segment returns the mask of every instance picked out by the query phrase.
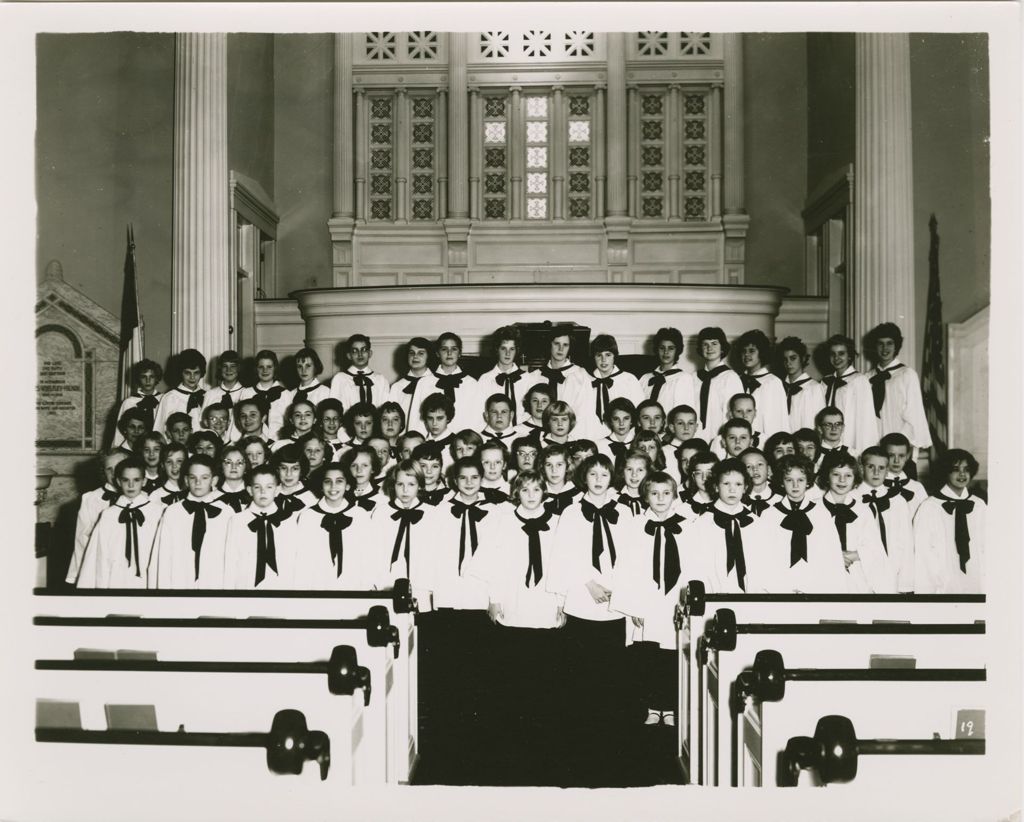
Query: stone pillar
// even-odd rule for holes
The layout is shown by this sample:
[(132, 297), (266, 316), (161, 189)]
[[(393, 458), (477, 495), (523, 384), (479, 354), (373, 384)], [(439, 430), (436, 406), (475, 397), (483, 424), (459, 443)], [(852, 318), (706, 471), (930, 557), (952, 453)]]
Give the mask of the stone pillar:
[(592, 119), (592, 158), (595, 184), (594, 207), (594, 219), (602, 219), (606, 214), (606, 202), (605, 198), (606, 184), (606, 174), (605, 165), (606, 147), (605, 87), (600, 84), (595, 86), (594, 99), (594, 113)]
[(741, 284), (744, 278), (745, 260), (745, 241), (749, 220), (745, 210), (744, 191), (744, 141), (743, 90), (743, 35), (739, 33), (728, 33), (723, 35), (724, 51), (724, 92), (722, 125), (724, 172), (723, 214), (722, 219), (725, 237), (724, 244), (724, 282), (731, 284)]
[(182, 33), (176, 35), (173, 148), (174, 152), (172, 262), (172, 349), (196, 348), (211, 358), (231, 345), (233, 277), (229, 269), (229, 250), (232, 237), (229, 222), (229, 178), (227, 148), (227, 34)]
[[(851, 285), (851, 334), (860, 350), (864, 334), (879, 322), (892, 321), (901, 327), (905, 338), (900, 360), (916, 365), (914, 283), (912, 143), (911, 138), (911, 91), (908, 35), (872, 33), (855, 36), (855, 85), (854, 246), (854, 270)], [(867, 359), (862, 357), (861, 367), (867, 369)]]
[[(437, 152), (437, 180), (438, 184), (436, 198), (438, 219), (443, 220), (447, 217), (448, 199), (448, 161), (447, 152), (442, 149)], [(437, 93), (437, 146), (448, 146), (447, 93), (447, 88), (438, 88)]]
[(480, 181), (482, 158), (482, 103), (478, 87), (472, 87), (470, 93), (469, 126), (470, 130), (469, 141), (469, 212), (470, 220), (480, 219)]
[(335, 287), (351, 285), (352, 272), (352, 241), (355, 222), (354, 195), (354, 147), (358, 139), (354, 129), (353, 88), (353, 35), (349, 33), (338, 33), (334, 35), (335, 44), (334, 65), (334, 176), (333, 213), (328, 223), (332, 244), (333, 283)]
[(604, 130), (606, 154), (606, 199), (605, 218), (607, 258), (610, 282), (622, 281), (629, 256), (629, 232), (632, 221), (628, 209), (627, 167), (628, 163), (628, 120), (625, 61), (626, 53), (626, 34), (621, 32), (607, 33), (607, 65), (606, 122)]
[(564, 220), (565, 186), (567, 171), (565, 145), (567, 139), (567, 120), (563, 92), (565, 87), (555, 84), (552, 88), (551, 135), (549, 134), (551, 179), (551, 216), (554, 221)]
[(722, 174), (720, 140), (721, 142), (720, 125), (722, 118), (721, 112), (722, 82), (712, 84), (709, 119), (711, 124), (711, 138), (709, 142), (709, 167), (711, 171), (711, 221), (718, 221), (722, 214)]
[(449, 276), (452, 282), (465, 282), (468, 259), (468, 239), (471, 225), (469, 203), (469, 105), (467, 81), (467, 65), (470, 33), (453, 32), (448, 34), (449, 65), (448, 80), (448, 199), (447, 216), (444, 222), (447, 240)]
[(511, 208), (510, 215), (512, 220), (524, 220), (524, 195), (525, 157), (520, 149), (525, 143), (525, 124), (522, 110), (521, 85), (510, 86), (510, 98), (509, 121), (506, 137), (507, 153), (509, 164), (509, 175), (511, 195)]
[(667, 110), (665, 140), (666, 156), (667, 184), (667, 214), (669, 221), (680, 221), (680, 149), (682, 142), (681, 127), (681, 96), (679, 84), (669, 84), (666, 105)]

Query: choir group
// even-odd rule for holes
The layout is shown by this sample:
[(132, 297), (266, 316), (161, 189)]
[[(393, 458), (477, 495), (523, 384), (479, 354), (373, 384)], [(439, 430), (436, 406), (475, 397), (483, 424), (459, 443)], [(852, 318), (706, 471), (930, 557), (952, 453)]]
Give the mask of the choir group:
[(454, 332), (407, 342), (408, 372), (392, 384), (371, 369), (372, 341), (358, 333), (346, 340), (347, 367), (324, 382), (318, 353), (305, 347), (293, 356), (299, 385), (289, 390), (277, 378), (278, 358), (271, 350), (257, 353), (253, 385), (240, 383), (240, 357), (230, 350), (217, 357), (217, 385), (205, 388), (206, 358), (191, 348), (176, 357), (181, 384), (160, 395), (161, 366), (146, 359), (135, 366), (136, 391), (120, 406), (116, 443), (103, 457), (104, 485), (83, 495), (67, 581), (83, 588), (368, 589), (408, 577), (422, 613), (435, 612), (465, 632), (501, 626), (508, 638), (564, 636), (592, 660), (633, 644), (650, 724), (674, 722), (674, 609), (681, 585), (700, 578), (711, 592), (979, 593), (983, 590), (985, 504), (969, 487), (980, 466), (968, 451), (949, 449), (931, 466), (934, 494), (917, 482), (914, 457), (931, 444), (916, 371), (898, 360), (903, 335), (895, 324), (883, 322), (865, 338), (871, 371), (857, 371), (854, 340), (836, 335), (826, 342), (831, 371), (820, 382), (807, 374), (809, 350), (793, 336), (773, 347), (763, 331), (748, 331), (735, 340), (736, 369), (727, 364), (731, 346), (721, 328), (702, 328), (696, 342), (701, 367), (694, 373), (680, 367), (683, 336), (671, 327), (654, 335), (658, 368), (638, 378), (618, 368), (615, 338), (598, 334), (589, 346), (593, 371), (573, 363), (569, 328), (552, 328), (548, 364), (534, 371), (521, 369), (518, 331), (506, 326), (493, 337), (497, 365), (475, 380), (460, 368), (462, 341)]

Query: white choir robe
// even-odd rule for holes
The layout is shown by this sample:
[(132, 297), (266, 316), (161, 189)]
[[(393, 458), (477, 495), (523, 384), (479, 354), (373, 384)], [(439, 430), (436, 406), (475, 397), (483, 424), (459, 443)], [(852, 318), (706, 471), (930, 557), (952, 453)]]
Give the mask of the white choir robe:
[(912, 520), (915, 516), (920, 506), (929, 495), (922, 483), (914, 479), (910, 479), (904, 471), (897, 474), (889, 472), (886, 477), (887, 488), (890, 482), (894, 480), (901, 484), (901, 496), (903, 490), (909, 491), (912, 495), (910, 499), (904, 498), (908, 505)]
[[(667, 419), (673, 408), (683, 404), (699, 411), (699, 382), (692, 372), (686, 371), (677, 364), (670, 369), (674, 371), (679, 368), (678, 373), (668, 375), (665, 379), (665, 383), (661, 386), (657, 397), (653, 397), (663, 408)], [(651, 381), (654, 376), (663, 373), (663, 369), (659, 366), (655, 371), (644, 374), (639, 381), (645, 399), (651, 399), (654, 391)]]
[(789, 426), (787, 430), (792, 433), (802, 428), (815, 429), (815, 416), (825, 405), (825, 393), (821, 383), (803, 372), (794, 380), (785, 379), (786, 384), (799, 386), (799, 391), (790, 397), (788, 415)]
[[(120, 491), (112, 485), (105, 483), (103, 487), (87, 492), (82, 496), (76, 522), (75, 541), (65, 582), (72, 584), (77, 582), (83, 558), (92, 532), (102, 513), (120, 497)], [(113, 499), (103, 500), (103, 493), (116, 495)]]
[[(287, 392), (282, 383), (275, 379), (270, 386), (266, 386), (264, 390), (268, 390), (278, 387), (282, 389), (280, 398), (269, 405), (264, 429), (266, 433), (265, 439), (271, 439), (276, 438), (284, 424), (283, 416), (288, 403), (283, 401)], [(257, 396), (257, 386), (243, 388), (239, 396), (239, 401)]]
[(286, 490), (282, 485), (279, 490), (279, 496), (293, 498), (294, 501), (301, 503), (303, 509), (315, 505), (319, 497), (314, 493), (301, 484)]
[[(593, 566), (592, 546), (593, 524), (585, 519), (581, 507), (583, 497), (567, 507), (560, 516), (555, 539), (556, 548), (546, 586), (549, 591), (565, 597), (564, 612), (570, 616), (593, 621), (611, 621), (622, 618), (618, 612), (611, 611), (607, 602), (596, 603), (585, 584), (593, 580), (608, 589), (612, 588), (613, 565), (610, 551), (602, 528), (603, 549), (599, 558), (599, 569)], [(615, 550), (616, 560), (631, 548), (628, 542), (629, 524), (633, 518), (628, 508), (616, 502), (617, 522), (609, 526)]]
[[(690, 531), (693, 521), (685, 518), (679, 523), (681, 533), (673, 535), (679, 562), (680, 574), (673, 586), (666, 588), (665, 570), (668, 545), (665, 533), (661, 532), (661, 559), (660, 582), (656, 584), (653, 573), (655, 537), (645, 532), (646, 524), (658, 517), (649, 510), (629, 521), (624, 537), (629, 547), (617, 561), (612, 574), (612, 595), (609, 608), (630, 617), (634, 617), (644, 620), (642, 628), (627, 622), (626, 631), (628, 642), (655, 642), (661, 649), (676, 650), (676, 632), (674, 624), (674, 614), (681, 590), (692, 580), (698, 578), (698, 566), (694, 564), (695, 549), (690, 543)], [(683, 513), (669, 511), (670, 516)]]
[(378, 408), (387, 401), (390, 388), (387, 378), (371, 369), (358, 369), (353, 366), (347, 368), (335, 374), (330, 383), (330, 395), (340, 401), (345, 411), (360, 402), (362, 395), (359, 387), (355, 382), (355, 376), (360, 375), (368, 377), (372, 383), (369, 387), (371, 403)]
[[(886, 536), (884, 545), (896, 571), (898, 592), (911, 594), (914, 590), (914, 569), (915, 565), (913, 528), (909, 505), (899, 494), (890, 497), (884, 485), (874, 489), (863, 482), (855, 491), (871, 511), (871, 505), (863, 498), (867, 495), (888, 498), (889, 506), (882, 514)], [(881, 528), (879, 532), (881, 539)]]
[[(201, 415), (202, 401), (189, 412), (187, 409), (190, 396), (196, 392), (191, 392), (182, 384), (162, 395), (154, 415), (154, 431), (163, 435), (165, 434), (167, 420), (173, 413), (180, 412), (188, 413), (192, 421), (192, 428), (193, 432), (201, 430)], [(197, 391), (204, 391), (205, 383), (201, 380)]]
[(683, 441), (673, 438), (670, 442), (662, 446), (662, 452), (666, 466), (665, 470), (676, 480), (677, 484), (681, 483), (681, 476), (679, 468), (679, 463), (676, 451), (681, 445)]
[(433, 393), (438, 393), (436, 382), (436, 378), (432, 372), (428, 371), (416, 381), (412, 395), (405, 393), (405, 389), (410, 385), (410, 379), (405, 375), (391, 384), (389, 391), (389, 400), (398, 404), (403, 410), (406, 416), (406, 431), (415, 431), (425, 435), (426, 429), (420, 414), (421, 403)]
[(489, 529), (490, 538), (480, 546), (469, 564), (468, 573), (483, 582), (490, 603), (500, 604), (502, 613), (497, 620), (500, 625), (519, 628), (560, 628), (565, 620), (561, 610), (562, 598), (546, 589), (545, 578), (549, 574), (556, 546), (555, 538), (559, 517), (541, 510), (540, 519), (546, 519), (547, 529), (539, 532), (541, 559), (540, 579), (526, 579), (529, 568), (529, 536), (523, 529), (523, 524), (512, 505), (503, 505), (492, 509), (486, 519), (495, 518)]
[[(608, 388), (608, 398), (609, 402), (618, 398), (624, 398), (630, 401), (635, 407), (646, 399), (644, 392), (638, 379), (631, 374), (617, 369), (609, 378), (613, 381)], [(602, 436), (609, 434), (611, 430), (603, 424), (604, 407), (601, 416), (597, 415), (597, 401), (599, 396), (600, 388), (592, 385), (594, 406), (593, 410), (596, 418), (600, 419), (604, 428)], [(602, 378), (595, 368), (591, 373), (591, 383)]]
[[(483, 406), (481, 401), (478, 383), (475, 379), (467, 374), (457, 366), (451, 375), (445, 373), (439, 368), (434, 371), (435, 380), (447, 376), (458, 375), (462, 377), (460, 384), (454, 388), (454, 395), (455, 415), (448, 425), (452, 432), (456, 432), (469, 428), (475, 428), (483, 419)], [(444, 393), (444, 389), (438, 385), (435, 393)]]
[[(871, 387), (866, 376), (850, 366), (843, 373), (841, 378), (846, 384), (838, 388), (831, 404), (838, 408), (844, 415), (844, 428), (842, 442), (859, 453), (866, 448), (877, 444), (879, 439), (878, 428), (878, 420), (875, 415)], [(827, 382), (823, 381), (827, 405), (829, 400)]]
[(751, 376), (761, 383), (752, 392), (756, 407), (756, 413), (753, 424), (753, 430), (762, 433), (764, 439), (780, 431), (790, 431), (789, 415), (786, 403), (786, 395), (781, 380), (764, 367)]
[(970, 535), (969, 554), (965, 572), (961, 570), (955, 540), (955, 515), (946, 512), (942, 505), (944, 500), (931, 496), (921, 504), (913, 523), (915, 543), (915, 594), (985, 594), (985, 559), (987, 504), (978, 497), (965, 492), (962, 498), (947, 485), (940, 492), (950, 498), (969, 499), (974, 503), (974, 509), (966, 516)]
[(515, 426), (516, 438), (529, 437), (539, 441), (543, 434), (543, 428), (542, 424), (538, 424), (530, 418), (521, 419), (527, 415), (521, 412), (520, 417), (521, 421)]
[(211, 405), (223, 402), (225, 397), (230, 398), (231, 403), (228, 407), (229, 419), (225, 442), (232, 442), (239, 438), (239, 432), (235, 424), (234, 415), (234, 408), (241, 399), (244, 388), (241, 383), (237, 383), (233, 386), (227, 388), (221, 383), (207, 390), (204, 399), (202, 406), (204, 410)]
[(713, 512), (709, 511), (698, 516), (694, 522), (687, 538), (696, 548), (693, 567), (697, 579), (703, 580), (709, 593), (771, 593), (777, 584), (777, 572), (772, 542), (773, 534), (763, 519), (755, 516), (745, 508), (741, 508), (751, 517), (751, 523), (740, 528), (745, 566), (744, 587), (740, 587), (736, 566), (730, 569), (727, 565), (726, 531), (715, 523)]
[[(580, 366), (573, 364), (562, 370), (563, 381), (556, 386), (556, 399), (567, 403), (573, 410), (576, 415), (576, 423), (573, 433), (578, 438), (597, 440), (606, 433), (603, 423), (595, 415), (595, 401), (594, 390), (591, 384), (593, 377)], [(540, 370), (533, 372), (539, 375), (538, 382), (548, 382)], [(549, 360), (546, 367), (552, 367)]]
[(314, 408), (323, 400), (330, 396), (330, 387), (317, 379), (315, 379), (304, 386), (300, 385), (296, 389), (286, 390), (278, 402), (285, 401), (285, 407), (290, 406), (294, 401), (299, 391), (306, 392), (306, 401), (310, 402)]
[[(816, 474), (820, 471), (825, 457), (830, 450), (836, 450), (827, 444), (823, 444), (822, 448), (819, 450), (819, 454), (814, 464), (814, 469)], [(855, 459), (859, 458), (860, 452), (858, 449), (848, 446), (843, 445), (836, 448), (845, 447), (847, 453)]]
[(606, 431), (606, 435), (600, 439), (595, 441), (598, 452), (608, 456), (612, 461), (614, 466), (616, 460), (616, 453), (612, 444), (621, 444), (625, 446), (625, 453), (628, 453), (630, 444), (635, 440), (636, 429), (631, 429), (624, 440), (620, 440), (615, 434)]
[[(846, 526), (846, 550), (856, 552), (859, 559), (847, 568), (847, 592), (859, 594), (884, 594), (897, 593), (897, 580), (896, 565), (881, 543), (879, 530), (869, 507), (860, 500), (859, 495), (851, 494), (853, 511), (857, 518)], [(830, 491), (822, 498), (832, 502)], [(823, 500), (820, 505), (825, 508)]]
[[(138, 405), (143, 398), (142, 394), (135, 392), (123, 400), (118, 410), (116, 419), (120, 420), (123, 414), (128, 410)], [(116, 448), (124, 444), (125, 440), (123, 434), (115, 426), (111, 447)], [(152, 396), (157, 399), (159, 406), (159, 400), (162, 396), (161, 392), (156, 391)], [(155, 420), (156, 408), (153, 408), (154, 421)], [(161, 430), (157, 433), (163, 433)], [(154, 430), (159, 430), (154, 427)]]
[[(297, 533), (297, 546), (295, 557), (294, 588), (304, 590), (369, 590), (375, 583), (372, 553), (375, 547), (370, 540), (370, 514), (357, 506), (346, 503), (340, 512), (329, 512), (321, 498), (315, 505), (298, 512)], [(323, 519), (330, 513), (342, 513), (352, 521), (342, 532), (341, 574), (338, 573), (338, 562), (331, 554), (329, 532), (322, 527)]]
[[(230, 507), (216, 498), (218, 492), (214, 491), (201, 501), (215, 506), (220, 512), (215, 516), (206, 515), (206, 529), (201, 546), (198, 580), (195, 571), (195, 555), (192, 548), (192, 534), (194, 515), (189, 513), (180, 501), (168, 506), (164, 512), (155, 540), (149, 568), (148, 587), (162, 589), (219, 589), (224, 587), (225, 545), (229, 519), (236, 513)], [(190, 494), (187, 499), (193, 502), (199, 501)]]
[[(916, 371), (895, 359), (886, 370), (890, 372), (890, 378), (885, 381), (885, 395), (880, 414), (877, 418), (879, 438), (890, 433), (902, 433), (907, 437), (915, 449), (929, 448), (932, 444), (929, 427), (924, 411), (920, 377)], [(880, 372), (877, 366), (868, 373), (868, 380)]]
[[(154, 540), (165, 506), (160, 502), (142, 493), (130, 501), (122, 495), (115, 504), (103, 510), (91, 534), (82, 562), (77, 584), (78, 588), (107, 588), (114, 589), (145, 588), (149, 563)], [(138, 565), (136, 565), (134, 549), (128, 561), (125, 556), (126, 535), (129, 528), (118, 520), (125, 508), (139, 509), (145, 520), (137, 527), (138, 549)]]
[[(742, 383), (738, 374), (731, 369), (727, 369), (711, 378), (706, 413), (706, 419), (696, 435), (710, 443), (718, 438), (718, 432), (722, 424), (730, 417), (728, 405), (730, 400), (735, 394), (744, 393)], [(702, 385), (698, 377), (696, 381), (697, 401), (694, 407), (698, 414), (698, 420), (700, 413), (700, 396)]]
[[(525, 371), (517, 366), (509, 371), (520, 373), (520, 378), (512, 384), (511, 392), (497, 383), (497, 378), (501, 371), (496, 364), (492, 369), (481, 375), (477, 381), (476, 419), (481, 419), (484, 411), (486, 400), (494, 394), (503, 394), (509, 398), (513, 405), (513, 423), (519, 424), (528, 417), (523, 404), (524, 399), (530, 388), (540, 382), (544, 382), (543, 375), (538, 371)], [(468, 427), (475, 427), (477, 422), (473, 421)]]
[(753, 510), (752, 506), (747, 502), (747, 497), (751, 500), (761, 500), (766, 501), (769, 507), (782, 500), (784, 496), (772, 490), (770, 486), (766, 486), (764, 490), (760, 492), (752, 491), (744, 498), (744, 503), (745, 507), (750, 508), (752, 513), (758, 516), (763, 515), (764, 511), (760, 514), (756, 514)]
[(781, 526), (792, 505), (788, 498), (778, 501), (762, 514), (761, 519), (768, 529), (772, 539), (771, 568), (773, 579), (771, 586), (773, 593), (846, 594), (849, 587), (839, 539), (831, 517), (820, 501), (815, 502), (805, 496), (799, 506), (806, 514), (813, 530), (806, 538), (807, 547), (806, 558), (792, 564), (792, 531)]
[(294, 512), (274, 528), (274, 541), (276, 572), (267, 564), (264, 578), (257, 586), (256, 581), (258, 541), (258, 534), (248, 527), (258, 515), (264, 513), (276, 516), (279, 512), (277, 505), (261, 510), (251, 503), (248, 507), (230, 517), (225, 543), (224, 587), (228, 589), (253, 590), (290, 590), (294, 588), (295, 557), (297, 549), (297, 517)]
[(435, 507), (418, 502), (411, 510), (422, 511), (423, 516), (409, 528), (409, 564), (405, 557), (405, 539), (398, 547), (397, 558), (392, 562), (396, 539), (400, 530), (400, 521), (392, 518), (398, 509), (385, 497), (380, 499), (370, 516), (369, 529), (371, 551), (369, 557), (369, 562), (374, 588), (390, 588), (396, 579), (410, 579), (413, 595), (417, 599), (420, 612), (430, 611), (430, 589), (423, 586), (430, 583), (429, 573), (422, 581), (414, 574), (424, 568), (425, 563), (418, 560), (418, 552), (426, 552), (431, 549), (434, 539), (434, 520), (431, 514)]

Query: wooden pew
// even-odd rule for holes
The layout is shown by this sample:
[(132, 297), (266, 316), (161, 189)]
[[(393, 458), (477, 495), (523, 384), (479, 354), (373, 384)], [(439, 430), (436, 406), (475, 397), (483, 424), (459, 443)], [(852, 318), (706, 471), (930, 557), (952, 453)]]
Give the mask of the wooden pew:
[(729, 699), (733, 725), (730, 785), (737, 786), (787, 785), (787, 774), (778, 770), (790, 737), (830, 712), (842, 711), (868, 733), (894, 733), (906, 738), (954, 738), (957, 710), (985, 710), (985, 668), (868, 668), (788, 667), (777, 650), (759, 651), (750, 669), (743, 671), (731, 685)]

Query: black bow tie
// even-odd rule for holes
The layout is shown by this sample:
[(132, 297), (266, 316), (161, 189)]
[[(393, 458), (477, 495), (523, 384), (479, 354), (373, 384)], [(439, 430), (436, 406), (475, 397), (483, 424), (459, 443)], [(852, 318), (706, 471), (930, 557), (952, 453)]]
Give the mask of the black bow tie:
[(612, 501), (607, 503), (599, 508), (587, 500), (582, 500), (581, 505), (581, 510), (585, 519), (593, 524), (592, 535), (592, 563), (594, 568), (600, 572), (600, 557), (607, 544), (612, 567), (614, 567), (616, 559), (615, 547), (609, 525), (617, 523), (619, 517), (616, 502)]
[(569, 487), (562, 491), (555, 493), (548, 493), (544, 502), (545, 510), (552, 514), (559, 515), (572, 503), (574, 499), (579, 493), (579, 489), (573, 487)]
[(756, 516), (760, 517), (763, 512), (768, 508), (771, 503), (767, 499), (754, 497), (749, 495), (744, 495), (742, 498), (742, 503), (752, 511)]
[(359, 507), (365, 511), (372, 512), (376, 506), (376, 502), (373, 498), (373, 493), (362, 495), (364, 496), (356, 496), (352, 491), (346, 492), (346, 499), (352, 504)]
[(704, 369), (699, 369), (696, 373), (701, 383), (700, 394), (700, 418), (702, 427), (706, 427), (707, 415), (707, 409), (710, 393), (710, 389), (713, 378), (730, 370), (728, 366), (723, 364), (709, 371)]
[(753, 522), (753, 518), (744, 508), (735, 514), (729, 514), (713, 506), (711, 510), (715, 524), (724, 530), (726, 545), (726, 561), (727, 573), (736, 567), (737, 579), (740, 588), (745, 591), (745, 575), (746, 571), (744, 549), (742, 539), (742, 528), (749, 525)]
[(242, 385), (232, 390), (226, 389), (222, 386), (220, 386), (221, 390), (221, 396), (218, 402), (223, 406), (229, 409), (233, 408), (234, 406), (233, 394), (241, 391)]
[(219, 499), (225, 504), (232, 508), (235, 513), (239, 512), (245, 507), (251, 503), (251, 497), (244, 488), (240, 490), (233, 492), (222, 491)]
[(445, 395), (449, 402), (455, 403), (455, 391), (462, 383), (466, 376), (463, 372), (459, 372), (452, 374), (442, 374), (435, 372), (436, 382), (437, 388), (441, 390)]
[(283, 494), (278, 494), (277, 501), (279, 508), (289, 513), (294, 513), (302, 510), (306, 505), (299, 497), (299, 492), (291, 495)]
[(102, 491), (101, 497), (103, 501), (109, 504), (115, 503), (120, 498), (120, 492), (116, 490), (112, 490), (104, 488)]
[(848, 453), (848, 447), (845, 445), (841, 445), (834, 448), (827, 448), (822, 446), (820, 450), (822, 458), (823, 457), (833, 453)]
[(887, 495), (877, 496), (872, 493), (867, 493), (862, 496), (862, 501), (868, 505), (878, 525), (881, 540), (886, 553), (888, 552), (886, 526), (882, 513), (890, 508), (890, 497)]
[(876, 417), (880, 417), (881, 410), (885, 399), (885, 384), (891, 377), (893, 372), (905, 366), (901, 363), (900, 363), (878, 371), (869, 378), (871, 386), (873, 400)]
[(499, 488), (485, 488), (481, 487), (480, 492), (487, 503), (494, 505), (500, 504), (508, 501), (509, 498), (508, 494)]
[(617, 501), (621, 504), (629, 508), (633, 515), (639, 515), (643, 509), (643, 504), (640, 498), (632, 496), (623, 491), (618, 496)]
[(475, 503), (468, 504), (458, 500), (454, 500), (451, 505), (451, 513), (453, 517), (461, 520), (459, 551), (459, 569), (460, 575), (465, 555), (467, 530), (470, 538), (470, 555), (474, 556), (478, 546), (478, 537), (476, 524), (481, 521), (487, 516), (488, 512), (480, 507)]
[[(678, 548), (675, 536), (680, 534), (682, 518), (678, 515), (674, 514), (663, 520), (648, 520), (645, 524), (644, 529), (647, 534), (654, 536), (652, 568), (653, 579), (656, 585), (661, 589), (662, 581), (662, 565), (664, 564), (664, 591), (672, 591), (680, 575), (680, 566)], [(664, 563), (662, 561), (662, 535), (664, 531)]]
[(292, 398), (292, 404), (299, 402), (306, 402), (310, 393), (321, 387), (321, 383), (318, 380), (304, 388), (297, 388)]
[(359, 390), (361, 403), (372, 403), (372, 379), (368, 376), (370, 372), (354, 372), (348, 371), (355, 385)]
[(398, 508), (391, 503), (392, 510), (391, 519), (399, 523), (393, 547), (390, 564), (392, 566), (396, 563), (400, 555), (404, 556), (407, 572), (409, 569), (411, 542), (411, 526), (417, 524), (423, 518), (424, 512), (420, 507), (410, 509)]
[(520, 521), (522, 531), (528, 535), (528, 566), (525, 579), (525, 586), (530, 587), (536, 586), (542, 578), (543, 572), (540, 533), (549, 530), (549, 522), (552, 516), (549, 511), (536, 518), (523, 518), (516, 512), (516, 517)]
[(787, 411), (792, 412), (792, 398), (801, 392), (803, 385), (810, 381), (810, 377), (805, 378), (791, 383), (787, 380), (783, 380), (783, 385), (787, 399)]
[(135, 408), (139, 409), (145, 416), (147, 430), (153, 430), (154, 413), (159, 403), (159, 397), (152, 395), (144, 395), (136, 393), (131, 396), (138, 398)]
[(903, 497), (906, 501), (910, 502), (914, 496), (913, 492), (908, 489), (909, 479), (902, 479), (898, 478), (888, 478), (884, 480), (884, 485), (889, 489), (889, 496), (892, 497), (898, 494)]
[(614, 383), (614, 379), (623, 372), (617, 371), (610, 375), (605, 377), (599, 377), (592, 380), (591, 384), (595, 391), (596, 398), (595, 403), (595, 414), (599, 420), (603, 420), (605, 410), (610, 400), (609, 390)]
[(199, 389), (191, 392), (178, 388), (177, 390), (182, 393), (187, 395), (188, 399), (186, 409), (186, 414), (197, 408), (201, 408), (205, 397), (205, 390)]
[(191, 545), (194, 556), (195, 579), (199, 580), (200, 560), (202, 545), (206, 533), (207, 518), (215, 518), (221, 514), (223, 509), (213, 504), (197, 500), (183, 499), (182, 503), (183, 507), (192, 517)]
[(425, 504), (434, 506), (438, 505), (447, 493), (448, 489), (442, 486), (440, 486), (430, 491), (421, 490), (418, 495), (418, 499)]
[(275, 539), (275, 529), (292, 515), (288, 511), (280, 509), (272, 514), (257, 513), (248, 525), (249, 530), (257, 535), (257, 548), (255, 582), (256, 587), (265, 579), (267, 566), (278, 574)]
[(613, 455), (616, 461), (621, 460), (627, 452), (630, 444), (629, 443), (621, 442), (614, 440), (607, 440), (607, 444)]
[(135, 577), (141, 577), (139, 558), (138, 527), (145, 523), (145, 517), (140, 506), (136, 507), (124, 507), (118, 517), (118, 521), (125, 526), (125, 559), (130, 568), (134, 559)]
[(714, 501), (702, 502), (696, 500), (684, 493), (680, 495), (680, 500), (691, 507), (695, 515), (699, 516), (710, 511), (714, 510)]
[(760, 375), (758, 376), (746, 374), (740, 374), (741, 383), (745, 393), (752, 394), (761, 386), (760, 378), (766, 375)]
[(648, 387), (651, 393), (649, 398), (654, 401), (657, 401), (661, 390), (666, 383), (668, 376), (680, 373), (682, 369), (677, 368), (673, 368), (665, 371), (654, 371), (648, 381)]
[(336, 512), (328, 512), (316, 504), (310, 509), (323, 514), (320, 527), (328, 533), (329, 539), (329, 547), (332, 559), (336, 566), (336, 576), (341, 577), (343, 568), (343, 531), (351, 525), (353, 520), (342, 511)]
[(422, 379), (422, 376), (416, 376), (406, 375), (407, 385), (402, 390), (402, 392), (412, 397), (416, 390), (417, 383)]
[(163, 485), (160, 476), (152, 478), (146, 478), (143, 485), (143, 491), (148, 495), (159, 489)]
[(847, 383), (842, 376), (833, 374), (824, 377), (822, 380), (826, 387), (826, 405), (831, 406), (835, 406), (836, 395), (839, 388), (845, 387)]
[(503, 441), (517, 437), (516, 436), (516, 432), (510, 428), (503, 433), (485, 430), (481, 432), (481, 437), (487, 442), (496, 440)]
[(565, 371), (571, 368), (571, 364), (560, 368), (554, 368), (547, 365), (541, 367), (540, 371), (543, 376), (548, 382), (555, 396), (557, 397), (557, 386), (565, 382)]
[(822, 502), (825, 507), (833, 518), (839, 537), (843, 552), (847, 550), (847, 526), (857, 519), (857, 514), (852, 510), (852, 505), (848, 505), (839, 503), (833, 503), (827, 499), (822, 498)]
[(275, 385), (267, 389), (263, 389), (256, 387), (254, 390), (254, 397), (260, 405), (262, 412), (265, 416), (268, 412), (271, 404), (277, 401), (281, 396), (283, 392), (283, 386), (279, 385)]
[(791, 532), (790, 543), (791, 550), (790, 557), (790, 568), (802, 560), (807, 561), (807, 537), (813, 532), (813, 527), (806, 513), (814, 508), (814, 503), (809, 503), (806, 508), (792, 507), (792, 502), (788, 505), (783, 500), (773, 506), (785, 515), (780, 524), (782, 528)]
[(974, 510), (975, 504), (972, 499), (954, 499), (939, 493), (937, 497), (943, 500), (942, 507), (946, 513), (954, 515), (955, 520), (954, 533), (956, 548), (959, 559), (959, 565), (962, 572), (966, 574), (966, 565), (970, 557), (970, 534), (967, 515)]
[(161, 496), (161, 502), (168, 506), (176, 502), (183, 500), (187, 497), (188, 491), (185, 487), (176, 491), (169, 491), (165, 494)]

